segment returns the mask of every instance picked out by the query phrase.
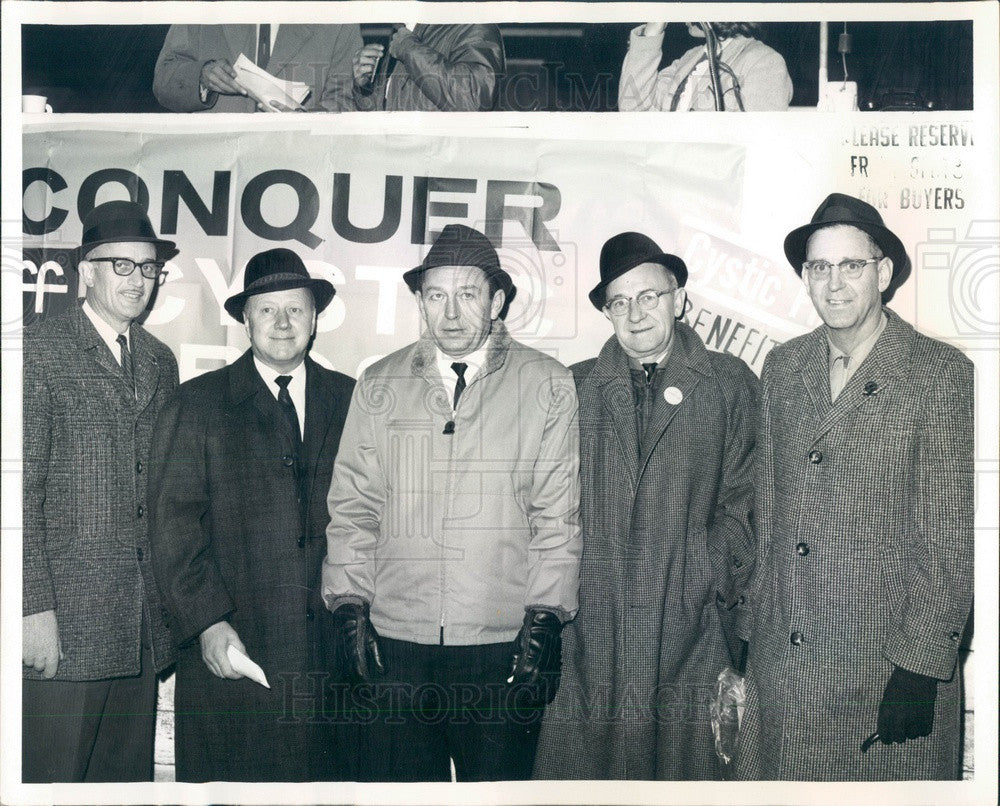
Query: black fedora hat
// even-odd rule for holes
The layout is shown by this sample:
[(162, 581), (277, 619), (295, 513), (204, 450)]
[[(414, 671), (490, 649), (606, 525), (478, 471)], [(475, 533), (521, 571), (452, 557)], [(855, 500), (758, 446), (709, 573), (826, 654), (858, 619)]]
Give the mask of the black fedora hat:
[(886, 227), (880, 215), (873, 206), (857, 198), (842, 193), (831, 193), (818, 207), (809, 224), (798, 227), (788, 234), (784, 241), (784, 250), (786, 257), (797, 274), (801, 275), (808, 240), (813, 233), (822, 228), (839, 225), (852, 226), (868, 234), (880, 248), (885, 256), (893, 260), (892, 277), (885, 294), (889, 296), (903, 283), (910, 274), (911, 264), (905, 248), (899, 238)]
[(167, 261), (180, 253), (174, 242), (157, 237), (145, 210), (137, 203), (119, 200), (107, 202), (97, 206), (84, 216), (82, 223), (82, 241), (77, 253), (79, 259), (84, 259), (89, 251), (95, 247), (107, 243), (121, 243), (144, 242), (153, 244), (156, 249), (156, 260)]
[(637, 266), (646, 263), (655, 263), (663, 266), (675, 276), (679, 287), (683, 287), (686, 283), (688, 273), (686, 265), (679, 257), (662, 251), (652, 239), (640, 233), (626, 232), (614, 236), (605, 242), (600, 255), (600, 281), (590, 293), (589, 298), (593, 305), (600, 311), (606, 303), (605, 291), (608, 284)]
[(497, 253), (491, 241), (482, 233), (465, 225), (453, 223), (446, 225), (428, 252), (421, 264), (404, 273), (403, 279), (412, 293), (420, 290), (423, 273), (432, 268), (443, 266), (475, 266), (481, 269), (487, 277), (496, 281), (500, 289), (504, 291), (507, 304), (511, 301), (516, 293), (516, 288), (509, 274), (501, 267)]
[(243, 311), (248, 298), (258, 294), (300, 288), (309, 288), (313, 294), (317, 314), (321, 313), (328, 305), (336, 293), (332, 284), (326, 280), (311, 278), (302, 260), (294, 251), (284, 248), (276, 248), (256, 254), (247, 264), (244, 275), (244, 290), (226, 300), (224, 304), (225, 309), (236, 321), (244, 322)]

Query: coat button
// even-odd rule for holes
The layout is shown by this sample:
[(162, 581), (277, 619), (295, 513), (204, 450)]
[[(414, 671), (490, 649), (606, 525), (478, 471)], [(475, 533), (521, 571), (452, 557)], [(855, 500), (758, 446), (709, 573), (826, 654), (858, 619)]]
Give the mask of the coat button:
[(797, 646), (801, 645), (803, 641), (803, 637), (802, 633), (798, 631), (793, 631), (790, 636), (790, 642), (793, 646)]
[(809, 554), (810, 548), (808, 544), (804, 542), (800, 542), (795, 546), (796, 553), (800, 556), (805, 556)]
[(738, 604), (743, 607), (746, 603), (746, 597), (745, 595), (741, 595), (738, 599)]
[(166, 607), (161, 607), (161, 616), (165, 619), (169, 618), (169, 612)]
[(311, 608), (306, 610), (306, 619), (310, 621), (314, 620), (315, 616), (314, 612)]
[(743, 563), (741, 559), (737, 557), (733, 556), (733, 564), (734, 568), (738, 569), (742, 567)]
[(814, 450), (809, 453), (808, 458), (810, 462), (814, 464), (818, 464), (822, 462), (823, 456), (822, 451)]
[(140, 504), (137, 509), (137, 517), (142, 518), (144, 515), (144, 507)]
[(141, 474), (143, 470), (143, 465), (141, 461), (136, 462), (136, 472), (137, 474)]
[(950, 635), (950, 639), (954, 642), (958, 642), (961, 636), (960, 632), (956, 631), (953, 631)]
[(294, 458), (290, 455), (287, 454), (282, 456), (282, 463), (287, 467), (291, 467), (294, 463)]
[(306, 539), (305, 536), (300, 536), (297, 541), (297, 544), (299, 548), (304, 548), (306, 543)]
[(136, 551), (138, 560), (141, 561), (143, 560), (143, 549), (139, 546)]

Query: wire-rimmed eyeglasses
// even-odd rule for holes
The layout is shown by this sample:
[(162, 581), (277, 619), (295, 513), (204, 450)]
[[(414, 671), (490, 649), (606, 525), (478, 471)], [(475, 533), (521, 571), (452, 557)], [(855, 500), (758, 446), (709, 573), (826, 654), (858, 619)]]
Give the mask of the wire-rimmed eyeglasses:
[(673, 294), (677, 288), (660, 291), (647, 290), (634, 297), (619, 296), (607, 301), (604, 307), (612, 316), (625, 316), (629, 311), (631, 303), (634, 299), (639, 308), (643, 310), (654, 310), (658, 305), (661, 297), (668, 294)]
[(802, 269), (815, 279), (822, 280), (829, 278), (833, 265), (837, 266), (842, 276), (849, 279), (857, 279), (868, 264), (880, 262), (882, 257), (866, 259), (845, 259), (836, 264), (821, 260), (805, 261), (802, 265)]

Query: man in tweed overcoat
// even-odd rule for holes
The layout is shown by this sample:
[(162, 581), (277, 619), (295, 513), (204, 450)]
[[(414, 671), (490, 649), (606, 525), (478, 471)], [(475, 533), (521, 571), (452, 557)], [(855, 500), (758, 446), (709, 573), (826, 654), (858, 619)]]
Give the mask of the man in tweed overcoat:
[[(319, 571), (325, 551), (326, 495), (354, 380), (322, 367), (307, 356), (318, 318), (335, 294), (329, 281), (311, 278), (302, 260), (291, 250), (278, 248), (255, 255), (245, 268), (244, 291), (227, 299), (224, 309), (246, 328), (252, 347), (233, 364), (186, 381), (158, 418), (149, 475), (154, 571), (171, 615), (178, 648), (175, 700), (176, 771), (178, 780), (292, 781), (337, 779), (351, 775), (349, 755), (337, 738), (325, 693), (327, 661), (323, 654), (328, 618), (319, 596)], [(271, 687), (265, 688), (232, 667), (231, 647), (261, 666)]]
[(686, 266), (677, 256), (663, 253), (651, 239), (635, 232), (610, 238), (601, 252), (601, 282), (590, 294), (591, 302), (607, 316), (615, 331), (597, 357), (573, 366), (580, 402), (581, 456), (581, 509), (584, 534), (579, 614), (566, 628), (563, 684), (544, 720), (535, 769), (536, 778), (691, 780), (721, 778), (723, 771), (714, 749), (708, 705), (717, 676), (726, 666), (739, 661), (741, 647), (734, 637), (730, 653), (726, 629), (738, 610), (739, 597), (752, 569), (753, 543), (749, 519), (752, 488), (752, 452), (757, 411), (757, 379), (743, 362), (728, 354), (709, 352), (694, 331), (684, 323)]
[(145, 211), (134, 203), (117, 201), (99, 205), (84, 218), (78, 270), (87, 289), (84, 304), (25, 331), (23, 362), (23, 701), (22, 770), (24, 782), (152, 781), (156, 702), (156, 673), (172, 662), (172, 645), (150, 566), (145, 504), (148, 454), (155, 417), (178, 383), (177, 364), (169, 349), (137, 324), (163, 274), (162, 263), (178, 253), (172, 242), (157, 239)]
[(818, 780), (954, 779), (959, 773), (961, 689), (955, 658), (971, 607), (973, 580), (973, 365), (956, 349), (923, 336), (881, 304), (909, 273), (906, 250), (872, 207), (853, 197), (832, 193), (818, 209), (811, 223), (795, 230), (785, 239), (785, 255), (802, 278), (824, 325), (775, 349), (767, 358), (762, 375), (762, 413), (757, 458), (758, 564), (751, 590), (752, 631), (748, 670), (748, 699), (738, 766), (744, 778)]

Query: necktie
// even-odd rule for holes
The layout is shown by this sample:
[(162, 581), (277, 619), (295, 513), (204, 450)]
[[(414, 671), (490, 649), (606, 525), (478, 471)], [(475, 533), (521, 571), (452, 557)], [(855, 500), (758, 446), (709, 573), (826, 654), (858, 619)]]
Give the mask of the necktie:
[(464, 377), (468, 364), (461, 362), (451, 363), (451, 367), (457, 375), (457, 379), (455, 387), (453, 402), (453, 409), (457, 409), (458, 402), (462, 393), (466, 387), (466, 382)]
[(836, 356), (830, 371), (831, 402), (835, 402), (841, 392), (846, 384), (848, 367), (850, 359), (849, 355)]
[(260, 24), (259, 29), (256, 65), (266, 70), (270, 55), (271, 48), (270, 33), (270, 24)]
[(288, 390), (288, 386), (292, 378), (287, 375), (276, 376), (275, 381), (279, 387), (278, 401), (288, 422), (294, 436), (296, 443), (301, 443), (301, 433), (296, 409)]
[(121, 355), (121, 363), (124, 379), (129, 389), (133, 392), (133, 396), (135, 396), (135, 392), (134, 371), (131, 352), (130, 352), (127, 339), (124, 334), (119, 334), (116, 340), (120, 347)]
[(651, 363), (643, 363), (642, 366), (646, 376), (646, 381), (647, 385), (652, 383), (653, 376), (656, 370), (657, 366), (656, 361)]

